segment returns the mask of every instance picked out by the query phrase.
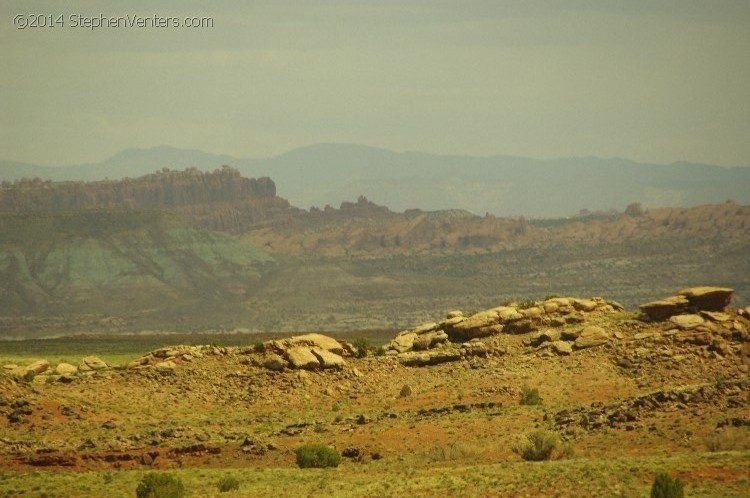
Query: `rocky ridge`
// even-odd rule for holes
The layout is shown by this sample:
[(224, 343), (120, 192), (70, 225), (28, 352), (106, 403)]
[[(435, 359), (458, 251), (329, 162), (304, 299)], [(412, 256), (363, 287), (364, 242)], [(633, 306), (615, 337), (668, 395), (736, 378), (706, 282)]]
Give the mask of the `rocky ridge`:
[[(524, 340), (527, 345), (550, 347), (558, 354), (567, 355), (577, 350), (605, 344), (609, 339), (609, 332), (595, 325), (580, 326), (596, 317), (625, 311), (621, 304), (598, 297), (586, 299), (567, 297), (553, 297), (542, 301), (519, 303), (513, 303), (477, 312), (467, 316), (458, 310), (449, 312), (443, 320), (425, 324), (401, 332), (384, 347), (386, 355), (397, 355), (406, 366), (423, 366), (452, 361), (468, 356), (502, 355), (506, 351), (502, 348), (488, 348), (480, 339), (506, 334), (517, 335), (537, 332)], [(460, 343), (460, 347), (455, 347), (455, 343)]]
[(98, 371), (109, 369), (111, 366), (96, 356), (85, 356), (79, 363), (77, 367), (71, 364), (64, 362), (60, 362), (54, 367), (45, 359), (35, 361), (28, 365), (20, 366), (13, 364), (7, 364), (2, 367), (7, 371), (12, 378), (29, 380), (36, 384), (56, 382), (70, 383), (74, 381), (77, 375), (89, 376), (94, 374)]
[(733, 295), (733, 289), (718, 287), (701, 286), (680, 290), (677, 295), (640, 305), (643, 318), (652, 321), (660, 321), (676, 315), (698, 312), (721, 312), (731, 303)]

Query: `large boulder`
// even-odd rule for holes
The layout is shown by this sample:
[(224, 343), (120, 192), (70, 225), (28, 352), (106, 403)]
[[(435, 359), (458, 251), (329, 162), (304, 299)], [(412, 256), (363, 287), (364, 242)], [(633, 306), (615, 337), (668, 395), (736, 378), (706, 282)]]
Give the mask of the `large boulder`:
[(596, 326), (587, 326), (582, 329), (580, 334), (576, 340), (575, 338), (575, 345), (576, 349), (582, 349), (605, 344), (609, 339), (609, 335), (602, 327)]
[(551, 298), (544, 301), (542, 305), (547, 313), (556, 313), (565, 314), (570, 312), (574, 310), (572, 303), (574, 298), (557, 297), (559, 298)]
[(701, 311), (700, 316), (709, 320), (713, 322), (719, 323), (723, 323), (727, 322), (732, 321), (732, 316), (729, 314), (721, 312)]
[(326, 350), (319, 348), (313, 348), (310, 350), (315, 357), (316, 357), (322, 369), (341, 369), (344, 367), (345, 363), (344, 359), (340, 356), (336, 354)]
[(494, 327), (499, 325), (499, 317), (497, 312), (493, 310), (487, 310), (475, 314), (447, 328), (446, 332), (451, 339), (455, 341), (467, 341), (476, 338), (489, 336), (502, 331), (502, 327), (498, 328)]
[(128, 363), (127, 368), (130, 369), (139, 369), (144, 368), (151, 365), (152, 360), (154, 359), (153, 355), (149, 353)]
[(477, 313), (454, 325), (454, 328), (456, 328), (464, 330), (474, 328), (480, 328), (496, 324), (498, 323), (499, 317), (497, 312), (493, 310), (485, 310)]
[(681, 314), (688, 310), (689, 300), (684, 296), (674, 296), (667, 298), (647, 303), (640, 306), (641, 312), (652, 321), (660, 321), (665, 320), (672, 316)]
[(398, 352), (404, 352), (409, 351), (413, 348), (414, 342), (417, 338), (417, 334), (410, 331), (406, 331), (401, 333), (400, 333), (391, 341), (386, 349), (392, 349)]
[(545, 314), (543, 307), (536, 306), (523, 309), (519, 310), (518, 313), (524, 317), (524, 318), (537, 319)]
[(572, 301), (573, 308), (579, 311), (589, 312), (594, 311), (597, 307), (597, 302), (593, 300), (589, 299), (581, 299), (574, 298)]
[(681, 290), (678, 294), (687, 298), (691, 309), (698, 311), (702, 310), (707, 311), (723, 311), (731, 302), (733, 294), (733, 289), (718, 287), (703, 286), (699, 287), (694, 287)]
[(555, 313), (559, 310), (560, 306), (558, 303), (549, 301), (545, 301), (542, 305), (543, 308), (545, 312), (546, 313), (550, 314)]
[(573, 352), (571, 343), (566, 341), (559, 340), (552, 342), (552, 348), (558, 355), (565, 356), (569, 355)]
[(344, 348), (338, 341), (330, 337), (321, 334), (313, 333), (292, 337), (279, 342), (283, 344), (288, 348), (294, 348), (300, 346), (316, 347), (339, 355), (343, 354)]
[(436, 351), (417, 353), (408, 353), (401, 356), (401, 361), (404, 366), (413, 366), (418, 367), (436, 365), (442, 363), (457, 361), (461, 359), (461, 355), (459, 351), (453, 350), (436, 350)]
[(294, 347), (286, 350), (286, 359), (294, 368), (311, 370), (320, 368), (321, 364), (319, 360), (308, 347)]
[(434, 331), (438, 328), (438, 324), (433, 322), (429, 322), (421, 325), (413, 329), (412, 328), (412, 332), (419, 335)]
[(78, 370), (84, 372), (89, 371), (93, 371), (102, 370), (108, 368), (108, 365), (104, 361), (99, 358), (95, 356), (87, 356), (82, 359), (78, 367)]
[(686, 314), (684, 315), (677, 315), (670, 317), (669, 321), (679, 328), (681, 330), (690, 330), (702, 325), (706, 322), (701, 316), (694, 314)]
[(400, 332), (384, 349), (390, 350), (400, 353), (411, 351), (427, 350), (448, 341), (449, 337), (444, 329), (463, 321), (463, 317), (458, 316), (443, 321), (439, 323), (430, 322), (411, 329)]
[(503, 331), (507, 333), (514, 334), (523, 334), (537, 330), (539, 321), (528, 318), (525, 318), (520, 320), (514, 320), (506, 324), (505, 325)]
[(561, 331), (558, 329), (549, 329), (537, 333), (529, 339), (532, 346), (537, 346), (545, 342), (553, 342), (557, 341), (561, 339)]
[(15, 377), (21, 378), (27, 375), (32, 375), (36, 376), (45, 372), (50, 368), (48, 361), (43, 359), (35, 361), (28, 365), (24, 366), (17, 366), (10, 370), (10, 374)]
[(525, 316), (516, 309), (517, 308), (511, 307), (502, 306), (491, 310), (496, 312), (500, 321), (504, 323), (512, 322), (514, 321), (523, 319)]
[(25, 367), (27, 371), (32, 371), (36, 374), (40, 374), (46, 372), (50, 367), (50, 366), (47, 360), (42, 359), (34, 362), (29, 365)]
[(172, 360), (165, 360), (155, 364), (156, 370), (163, 373), (173, 373), (178, 365)]
[(575, 341), (581, 335), (582, 329), (569, 329), (565, 330), (561, 330), (561, 339), (567, 341)]
[(427, 333), (419, 334), (413, 342), (413, 350), (425, 350), (430, 349), (439, 344), (447, 342), (449, 338), (445, 332), (439, 330), (435, 330)]
[(288, 364), (286, 360), (277, 354), (271, 353), (264, 358), (263, 365), (266, 369), (274, 371), (282, 371)]
[(56, 366), (55, 371), (55, 375), (71, 375), (77, 373), (78, 369), (73, 365), (68, 363), (62, 362)]

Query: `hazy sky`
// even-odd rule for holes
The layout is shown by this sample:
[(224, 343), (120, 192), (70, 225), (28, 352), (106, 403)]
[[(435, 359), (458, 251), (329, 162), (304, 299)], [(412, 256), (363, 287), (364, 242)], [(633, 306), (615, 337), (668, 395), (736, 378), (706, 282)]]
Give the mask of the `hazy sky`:
[[(3, 1), (0, 5), (0, 158), (47, 164), (66, 164), (99, 161), (127, 147), (147, 147), (163, 144), (246, 157), (266, 157), (317, 142), (352, 142), (392, 149), (475, 155), (508, 154), (541, 158), (593, 155), (667, 163), (680, 159), (726, 165), (750, 165), (750, 1), (693, 0), (423, 1), (305, 1), (219, 2), (174, 0), (170, 1), (66, 2)], [(214, 28), (155, 28), (119, 27), (92, 29), (73, 27), (70, 16), (101, 16), (213, 17)], [(16, 29), (12, 20), (17, 13), (63, 15), (65, 27)]]

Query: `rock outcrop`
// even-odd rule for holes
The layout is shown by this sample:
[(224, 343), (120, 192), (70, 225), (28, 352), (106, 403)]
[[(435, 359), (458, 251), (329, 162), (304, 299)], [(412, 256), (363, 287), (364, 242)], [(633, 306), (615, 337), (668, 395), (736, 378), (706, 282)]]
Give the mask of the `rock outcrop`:
[(77, 373), (78, 369), (74, 366), (70, 364), (62, 362), (57, 365), (54, 371), (56, 375), (71, 375)]
[(280, 340), (273, 340), (265, 342), (255, 349), (264, 356), (258, 363), (268, 369), (275, 371), (281, 371), (286, 368), (312, 370), (323, 369), (342, 369), (346, 363), (343, 356), (352, 356), (355, 352), (355, 348), (347, 343), (343, 343), (324, 335), (312, 333)]
[[(503, 334), (522, 334), (532, 332), (544, 327), (552, 329), (542, 333), (547, 336), (538, 338), (539, 343), (546, 341), (554, 342), (560, 339), (560, 331), (555, 329), (571, 324), (583, 322), (589, 313), (610, 313), (624, 310), (618, 303), (595, 297), (589, 299), (567, 298), (552, 298), (542, 301), (531, 303), (505, 305), (482, 311), (466, 316), (460, 311), (450, 311), (442, 321), (435, 323), (428, 323), (400, 332), (390, 343), (385, 346), (386, 354), (401, 354), (413, 351), (426, 351), (441, 347), (450, 342), (463, 342)], [(587, 344), (585, 339), (581, 344)]]
[(733, 294), (733, 289), (720, 287), (701, 286), (680, 290), (677, 295), (644, 304), (639, 307), (645, 319), (652, 321), (662, 321), (674, 316), (689, 313), (698, 313), (702, 311), (715, 312), (722, 312), (731, 302)]
[(475, 339), (461, 344), (460, 346), (453, 344), (429, 351), (412, 351), (399, 355), (399, 360), (404, 366), (415, 367), (420, 367), (436, 365), (443, 363), (454, 362), (462, 359), (466, 359), (477, 356), (482, 357), (486, 357), (491, 354), (501, 355), (506, 352), (503, 350), (491, 350), (482, 342)]
[(307, 347), (293, 347), (285, 350), (285, 357), (291, 367), (297, 369), (308, 369), (310, 370), (320, 368), (321, 364), (317, 357), (313, 353), (311, 349)]
[(219, 356), (226, 355), (228, 350), (224, 347), (209, 345), (192, 346), (186, 345), (178, 345), (158, 349), (150, 352), (132, 361), (127, 365), (128, 369), (150, 369), (154, 368), (163, 373), (171, 373), (180, 365), (184, 363), (188, 363), (208, 355)]
[(580, 335), (575, 340), (575, 349), (583, 349), (604, 344), (609, 340), (609, 334), (602, 327), (594, 326), (587, 326), (581, 330)]
[(640, 308), (641, 312), (652, 321), (661, 321), (687, 311), (689, 301), (683, 296), (674, 296), (651, 302), (641, 305)]
[(15, 377), (20, 378), (39, 375), (45, 372), (50, 368), (50, 363), (46, 360), (43, 359), (35, 361), (28, 365), (24, 366), (15, 366), (10, 369), (9, 368), (11, 376)]
[(87, 356), (82, 359), (77, 369), (82, 372), (86, 372), (103, 370), (109, 367), (106, 362), (95, 356)]
[(696, 287), (684, 289), (679, 292), (679, 295), (686, 297), (692, 309), (704, 311), (723, 311), (731, 302), (733, 295), (733, 289), (729, 288), (701, 286), (702, 287)]

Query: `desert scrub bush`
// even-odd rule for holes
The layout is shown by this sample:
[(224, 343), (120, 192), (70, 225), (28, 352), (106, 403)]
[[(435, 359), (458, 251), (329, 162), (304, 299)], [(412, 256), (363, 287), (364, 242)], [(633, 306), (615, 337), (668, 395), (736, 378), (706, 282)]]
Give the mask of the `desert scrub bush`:
[(341, 461), (341, 457), (338, 451), (327, 445), (319, 443), (310, 443), (299, 447), (296, 451), (296, 459), (297, 465), (301, 468), (315, 468), (338, 467)]
[(220, 492), (227, 492), (235, 490), (239, 490), (239, 486), (240, 486), (239, 482), (235, 477), (231, 476), (223, 476), (217, 484), (217, 487)]
[(535, 300), (527, 297), (520, 300), (519, 299), (518, 305), (518, 309), (527, 309), (535, 306), (536, 304)]
[(356, 349), (355, 358), (363, 358), (367, 356), (372, 346), (369, 341), (365, 338), (359, 338), (354, 341), (353, 345), (354, 345)]
[(745, 431), (729, 429), (726, 429), (720, 432), (712, 434), (705, 439), (706, 448), (711, 452), (718, 452), (750, 449), (750, 435)]
[(736, 443), (733, 437), (726, 432), (723, 432), (718, 434), (714, 434), (706, 438), (705, 442), (707, 449), (711, 452), (731, 451), (736, 448)]
[(136, 498), (181, 498), (185, 496), (185, 489), (181, 480), (168, 474), (153, 473), (149, 473), (140, 482), (136, 490)]
[(726, 374), (722, 373), (716, 373), (714, 376), (714, 384), (717, 389), (721, 389), (724, 388), (728, 381), (729, 380)]
[(684, 497), (684, 485), (677, 479), (673, 478), (664, 472), (660, 472), (656, 476), (650, 492), (650, 498), (680, 498)]
[(442, 461), (444, 462), (476, 457), (479, 452), (475, 449), (462, 443), (457, 442), (453, 442), (447, 445), (442, 445), (436, 446), (430, 449), (427, 454), (428, 458), (432, 461)]
[(537, 388), (532, 388), (527, 385), (523, 385), (521, 389), (520, 405), (542, 405), (543, 403), (542, 399)]
[[(556, 434), (544, 429), (539, 429), (534, 431), (525, 437), (525, 441), (521, 444), (512, 448), (512, 451), (520, 456), (523, 460), (530, 461), (543, 461), (552, 459), (555, 451), (560, 449), (560, 443), (559, 438)], [(558, 455), (562, 456), (559, 452)]]
[(411, 396), (412, 392), (412, 391), (411, 387), (407, 384), (405, 384), (401, 389), (399, 393), (399, 398), (402, 398)]

